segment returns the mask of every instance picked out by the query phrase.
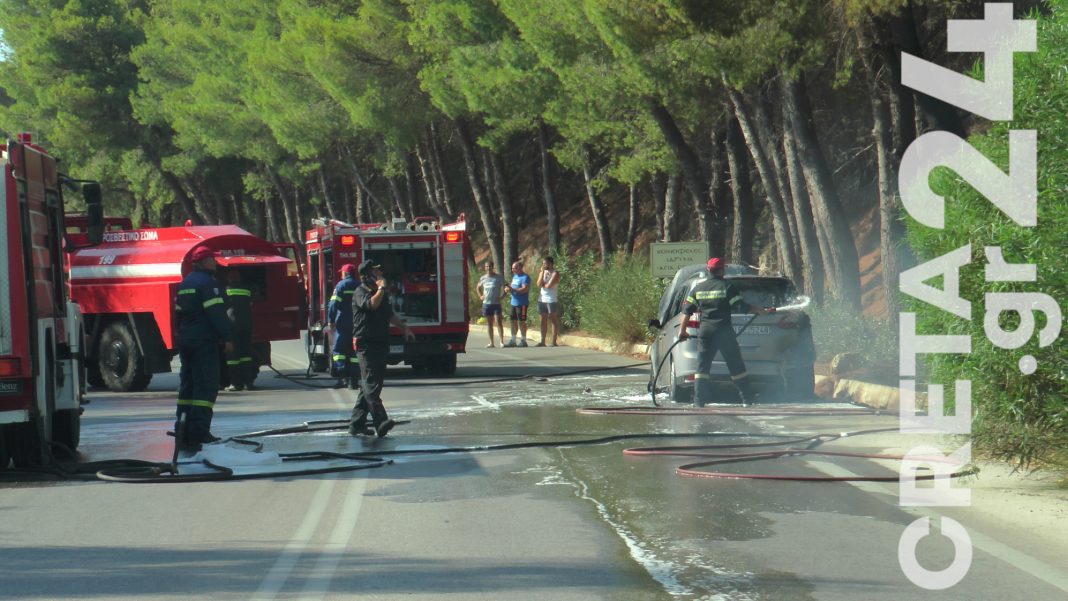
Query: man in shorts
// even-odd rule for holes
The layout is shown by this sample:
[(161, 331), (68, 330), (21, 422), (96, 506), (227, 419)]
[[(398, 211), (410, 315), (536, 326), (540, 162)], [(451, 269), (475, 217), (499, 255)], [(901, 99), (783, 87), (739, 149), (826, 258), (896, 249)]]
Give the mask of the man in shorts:
[(503, 326), (503, 318), (501, 304), (501, 299), (504, 293), (504, 284), (503, 277), (494, 271), (494, 263), (488, 260), (484, 264), (485, 273), (481, 276), (476, 288), (477, 293), (482, 301), (482, 315), (487, 319), (487, 330), (489, 338), (489, 343), (486, 348), (494, 348), (494, 328), (495, 322), (502, 346), (504, 345)]
[[(559, 327), (559, 308), (558, 287), (560, 280), (560, 273), (554, 269), (554, 258), (546, 257), (543, 261), (542, 268), (537, 279), (539, 289), (538, 310), (540, 317), (540, 327), (541, 341), (536, 346), (542, 347), (547, 345), (556, 347), (558, 343)], [(552, 327), (552, 336), (551, 341), (547, 342), (548, 326)]]
[[(522, 261), (515, 261), (511, 267), (513, 275), (510, 285), (506, 289), (511, 293), (510, 312), (511, 340), (502, 346), (506, 347), (527, 347), (526, 335), (527, 331), (527, 311), (529, 304), (529, 293), (531, 285), (531, 277), (525, 273)], [(517, 345), (515, 337), (518, 328), (521, 333), (521, 338)]]

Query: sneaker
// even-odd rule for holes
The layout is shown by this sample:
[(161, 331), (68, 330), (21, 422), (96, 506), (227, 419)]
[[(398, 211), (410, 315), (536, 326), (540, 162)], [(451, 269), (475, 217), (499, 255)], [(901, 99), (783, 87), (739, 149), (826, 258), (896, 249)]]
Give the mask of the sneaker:
[(373, 433), (367, 426), (366, 422), (359, 422), (355, 423), (350, 423), (348, 429), (348, 433), (353, 436), (362, 435), (369, 435)]
[(502, 348), (513, 348), (517, 346), (515, 341), (514, 340), (510, 340), (509, 342), (502, 344)]
[(494, 348), (494, 344), (492, 342), (488, 344), (487, 344), (485, 348)]
[(376, 433), (378, 438), (382, 438), (386, 436), (396, 425), (395, 421), (391, 419), (387, 419), (376, 427)]
[(522, 347), (524, 348), (528, 346), (527, 341), (525, 340), (521, 340), (517, 345), (518, 347)]
[(538, 347), (544, 347), (546, 346), (544, 342), (540, 342), (533, 346)]

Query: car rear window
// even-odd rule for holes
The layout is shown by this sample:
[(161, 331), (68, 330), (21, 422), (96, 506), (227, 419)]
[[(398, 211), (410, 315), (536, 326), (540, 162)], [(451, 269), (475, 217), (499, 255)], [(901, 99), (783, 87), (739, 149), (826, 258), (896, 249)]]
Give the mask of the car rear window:
[(731, 278), (731, 283), (738, 288), (747, 304), (762, 307), (777, 307), (786, 305), (796, 297), (796, 292), (792, 284), (788, 280), (774, 279), (767, 279)]

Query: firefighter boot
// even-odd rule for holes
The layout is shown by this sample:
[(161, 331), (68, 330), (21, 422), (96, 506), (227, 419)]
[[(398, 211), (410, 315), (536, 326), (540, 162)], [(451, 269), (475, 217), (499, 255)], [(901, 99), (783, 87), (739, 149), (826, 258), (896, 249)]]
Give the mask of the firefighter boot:
[(349, 434), (354, 436), (359, 435), (363, 435), (373, 433), (367, 429), (367, 421), (369, 414), (368, 408), (365, 399), (361, 396), (353, 410), (350, 418), (348, 430)]
[(372, 410), (372, 418), (375, 432), (378, 438), (383, 438), (391, 431), (396, 424), (394, 420), (390, 419), (382, 403), (378, 402), (373, 405)]
[(703, 407), (712, 401), (712, 392), (713, 386), (709, 374), (699, 374), (694, 375), (695, 381), (693, 403), (695, 407)]
[(759, 403), (759, 396), (754, 390), (748, 376), (744, 376), (734, 380), (735, 387), (737, 387), (742, 406), (747, 407), (751, 405)]

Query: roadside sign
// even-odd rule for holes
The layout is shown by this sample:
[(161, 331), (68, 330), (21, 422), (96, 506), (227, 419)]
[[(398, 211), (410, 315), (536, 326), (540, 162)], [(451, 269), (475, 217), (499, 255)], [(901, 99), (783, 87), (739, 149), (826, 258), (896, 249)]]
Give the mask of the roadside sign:
[(708, 259), (708, 250), (707, 243), (703, 241), (694, 242), (650, 243), (651, 263), (652, 276), (669, 278), (673, 277), (679, 268), (689, 265), (698, 264), (704, 264)]

